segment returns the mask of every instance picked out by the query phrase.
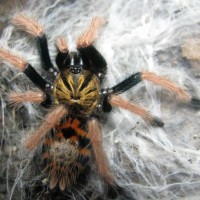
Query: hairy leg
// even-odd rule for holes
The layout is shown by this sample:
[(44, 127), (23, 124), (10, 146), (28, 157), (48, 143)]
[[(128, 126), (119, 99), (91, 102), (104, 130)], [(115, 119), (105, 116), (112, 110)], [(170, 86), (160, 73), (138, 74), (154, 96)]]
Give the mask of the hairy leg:
[(29, 149), (31, 150), (36, 148), (43, 142), (45, 138), (52, 128), (53, 128), (59, 123), (62, 118), (68, 114), (68, 109), (63, 105), (59, 105), (59, 106), (53, 109), (45, 118), (43, 123), (42, 124), (35, 133), (30, 135), (24, 142), (25, 146)]
[(87, 67), (98, 76), (101, 78), (103, 77), (106, 72), (107, 66), (107, 64), (104, 58), (103, 57), (97, 50), (93, 45), (93, 43), (95, 40), (96, 39), (98, 30), (99, 30), (104, 23), (104, 21), (103, 19), (99, 17), (94, 17), (90, 25), (82, 35), (81, 34), (77, 41), (77, 48), (78, 50), (81, 54), (83, 58), (83, 60)]
[(93, 118), (88, 121), (88, 132), (91, 142), (93, 149), (94, 154), (97, 166), (99, 173), (101, 176), (105, 181), (107, 183), (110, 185), (114, 185), (115, 183), (114, 177), (113, 177), (108, 165), (108, 162), (105, 153), (103, 149), (102, 142), (102, 137), (100, 128), (100, 124), (98, 120), (94, 118)]
[(58, 53), (56, 57), (56, 63), (59, 68), (61, 71), (66, 68), (66, 60), (69, 54), (69, 51), (67, 41), (62, 37), (58, 37), (56, 43), (58, 49)]
[(8, 51), (3, 49), (0, 49), (0, 60), (2, 60), (8, 62), (17, 68), (18, 70), (23, 71), (30, 80), (38, 87), (42, 90), (45, 91), (47, 89), (48, 85), (47, 81), (44, 80), (35, 70), (28, 62), (19, 57), (15, 55), (14, 55)]
[(123, 98), (118, 95), (111, 95), (108, 100), (111, 105), (114, 106), (122, 108), (142, 117), (145, 121), (149, 122), (151, 125), (161, 127), (165, 124), (161, 121), (161, 120), (151, 115), (149, 111), (148, 111), (144, 108), (138, 105), (133, 103), (134, 102), (129, 102), (129, 101)]
[(12, 105), (17, 106), (15, 107), (20, 107), (22, 103), (30, 102), (31, 103), (42, 103), (46, 98), (44, 93), (38, 90), (39, 91), (35, 91), (31, 90), (30, 91), (20, 92), (14, 92), (14, 91), (9, 94), (9, 99)]
[(159, 76), (156, 74), (152, 72), (145, 71), (143, 72), (138, 72), (130, 76), (118, 84), (113, 87), (109, 89), (112, 92), (110, 93), (118, 94), (122, 93), (141, 82), (142, 81), (146, 80), (151, 82), (162, 87), (163, 88), (167, 91), (171, 93), (175, 94), (178, 99), (183, 102), (188, 103), (194, 104), (194, 106), (199, 107), (200, 107), (200, 100), (191, 96), (185, 89), (179, 86), (175, 83), (164, 77)]
[(49, 53), (47, 41), (42, 25), (38, 23), (39, 22), (35, 19), (33, 19), (24, 13), (18, 13), (17, 16), (16, 14), (12, 20), (12, 23), (17, 26), (21, 29), (30, 34), (34, 37), (36, 38), (38, 49), (41, 59), (43, 65), (42, 65), (44, 69), (55, 75), (57, 74), (57, 72), (52, 63), (50, 58)]
[(92, 45), (92, 44), (95, 40), (97, 36), (98, 31), (104, 24), (105, 23), (103, 19), (99, 17), (94, 17), (92, 20), (91, 24), (89, 26), (85, 31), (84, 33), (80, 35), (77, 41), (77, 49), (82, 48)]

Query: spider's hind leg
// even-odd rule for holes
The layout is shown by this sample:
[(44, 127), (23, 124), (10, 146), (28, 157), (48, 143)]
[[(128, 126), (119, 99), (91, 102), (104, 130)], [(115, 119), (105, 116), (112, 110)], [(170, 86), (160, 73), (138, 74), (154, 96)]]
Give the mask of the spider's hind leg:
[(13, 19), (12, 18), (12, 23), (20, 28), (26, 32), (27, 32), (33, 36), (36, 39), (37, 43), (38, 50), (41, 58), (43, 68), (51, 74), (55, 76), (57, 75), (57, 71), (54, 67), (51, 61), (49, 53), (47, 39), (42, 26), (37, 22), (37, 20), (31, 18), (25, 14), (24, 13), (20, 13), (16, 15), (15, 15)]
[(102, 145), (102, 136), (101, 132), (100, 123), (97, 118), (97, 117), (94, 116), (88, 120), (88, 137), (90, 138), (94, 156), (99, 174), (104, 181), (107, 187), (107, 197), (109, 197), (111, 199), (115, 199), (120, 196), (123, 199), (129, 200), (128, 199), (134, 200), (134, 198), (132, 197), (130, 198), (128, 193), (125, 190), (125, 188), (123, 188), (117, 184), (117, 182), (112, 174), (111, 170), (108, 163), (107, 158)]
[(97, 118), (94, 117), (88, 120), (88, 135), (91, 142), (92, 148), (93, 148), (93, 152), (98, 170), (100, 175), (105, 181), (106, 182), (112, 185), (113, 184), (115, 183), (114, 177), (113, 177), (109, 167), (108, 164), (105, 152), (104, 151), (102, 145), (102, 138), (100, 124)]
[(111, 105), (112, 106), (114, 106), (122, 108), (131, 112), (141, 117), (147, 122), (151, 124), (152, 126), (159, 127), (163, 127), (164, 125), (164, 124), (161, 119), (157, 118), (159, 117), (154, 117), (150, 112), (141, 106), (138, 105), (123, 98), (119, 95), (110, 95), (108, 101)]

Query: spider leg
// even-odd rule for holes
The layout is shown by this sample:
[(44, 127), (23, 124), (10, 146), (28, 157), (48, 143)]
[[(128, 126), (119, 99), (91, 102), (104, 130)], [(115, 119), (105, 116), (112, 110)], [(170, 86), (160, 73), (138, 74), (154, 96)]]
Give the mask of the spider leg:
[(200, 100), (191, 96), (187, 91), (177, 85), (173, 82), (167, 79), (168, 78), (161, 77), (151, 72), (146, 71), (142, 72), (138, 72), (130, 76), (118, 84), (107, 90), (109, 90), (111, 94), (118, 94), (122, 93), (141, 82), (141, 81), (146, 80), (158, 85), (170, 92), (176, 94), (177, 98), (181, 100), (183, 102), (190, 103), (197, 107), (200, 107)]
[(94, 17), (92, 20), (90, 25), (89, 26), (82, 35), (80, 35), (77, 41), (77, 48), (82, 48), (92, 45), (92, 44), (95, 40), (97, 37), (97, 33), (98, 31), (104, 24), (105, 23), (103, 19), (99, 17)]
[(59, 106), (53, 109), (45, 118), (43, 123), (34, 134), (31, 134), (24, 142), (25, 146), (29, 149), (31, 150), (36, 148), (39, 146), (50, 131), (53, 128), (57, 125), (62, 118), (68, 114), (68, 109), (63, 105), (59, 105)]
[(56, 63), (59, 68), (61, 71), (66, 68), (66, 60), (68, 56), (69, 52), (68, 45), (66, 41), (63, 37), (58, 37), (56, 43), (56, 44), (58, 48), (58, 53), (56, 57)]
[(48, 84), (46, 80), (43, 79), (29, 63), (21, 58), (17, 56), (12, 54), (8, 51), (3, 49), (0, 49), (0, 59), (4, 61), (8, 62), (14, 66), (18, 69), (22, 71), (26, 74), (27, 77), (37, 86), (44, 91), (46, 89), (47, 85)]
[(37, 20), (31, 18), (24, 13), (20, 13), (16, 15), (15, 15), (13, 19), (12, 18), (12, 23), (31, 35), (36, 38), (38, 50), (40, 55), (43, 66), (43, 68), (47, 71), (48, 71), (55, 76), (57, 75), (57, 71), (54, 67), (51, 61), (49, 53), (47, 41), (46, 36), (44, 32), (43, 28), (37, 21)]
[(113, 177), (108, 165), (107, 159), (104, 151), (102, 145), (102, 141), (101, 137), (102, 137), (100, 128), (100, 124), (98, 120), (95, 118), (93, 118), (88, 121), (88, 132), (91, 142), (93, 149), (94, 155), (99, 173), (101, 176), (105, 181), (107, 183), (110, 185), (114, 185), (115, 183), (114, 177)]
[(77, 48), (80, 53), (81, 53), (84, 62), (89, 69), (90, 70), (99, 76), (100, 76), (100, 78), (106, 73), (107, 65), (106, 61), (105, 60), (102, 55), (98, 52), (96, 48), (92, 45), (95, 40), (97, 36), (97, 32), (104, 23), (104, 21), (102, 18), (96, 17), (94, 17), (90, 25), (86, 31), (78, 38), (77, 43)]
[(108, 165), (108, 162), (104, 151), (102, 145), (102, 137), (100, 128), (100, 124), (98, 120), (97, 119), (93, 117), (94, 118), (89, 119), (88, 124), (88, 135), (91, 141), (92, 147), (93, 147), (93, 151), (96, 162), (97, 167), (100, 175), (104, 180), (108, 187), (107, 196), (112, 199), (116, 199), (117, 196), (124, 197), (123, 199), (130, 199), (134, 200), (134, 198), (130, 198), (129, 195), (124, 188), (123, 188), (116, 183), (116, 181), (113, 176)]
[(146, 121), (150, 123), (151, 125), (159, 127), (163, 127), (164, 125), (164, 123), (158, 118), (151, 115), (149, 111), (148, 111), (144, 108), (138, 105), (133, 103), (134, 102), (129, 102), (129, 101), (123, 98), (118, 95), (112, 95), (108, 98), (108, 102), (113, 106), (119, 107), (129, 111), (135, 114), (140, 116), (141, 117)]
[(22, 103), (28, 102), (33, 103), (40, 103), (44, 102), (46, 98), (44, 93), (38, 90), (39, 91), (35, 91), (29, 90), (31, 91), (21, 92), (11, 92), (9, 95), (9, 100), (11, 103), (12, 104), (18, 107), (20, 107)]
[(83, 48), (79, 48), (78, 50), (81, 54), (83, 58), (83, 61), (89, 69), (101, 78), (105, 75), (107, 68), (107, 64), (104, 58), (103, 57), (97, 50), (93, 45), (91, 45)]
[[(49, 106), (51, 103), (51, 101), (49, 93), (51, 85), (37, 73), (37, 72), (28, 62), (17, 56), (10, 53), (8, 50), (0, 49), (0, 60), (6, 61), (14, 66), (18, 69), (22, 71), (33, 83), (45, 93), (45, 99), (43, 94), (43, 97), (38, 94), (37, 93), (35, 97), (33, 97), (33, 93), (29, 96), (22, 95), (18, 95), (18, 98), (15, 94), (15, 96), (13, 99), (16, 103), (19, 102), (23, 102), (27, 100), (27, 97), (32, 98), (32, 100), (30, 102), (35, 98), (34, 102), (37, 98), (38, 103), (41, 100), (43, 100), (42, 105), (45, 106)], [(21, 97), (23, 96), (23, 98)]]

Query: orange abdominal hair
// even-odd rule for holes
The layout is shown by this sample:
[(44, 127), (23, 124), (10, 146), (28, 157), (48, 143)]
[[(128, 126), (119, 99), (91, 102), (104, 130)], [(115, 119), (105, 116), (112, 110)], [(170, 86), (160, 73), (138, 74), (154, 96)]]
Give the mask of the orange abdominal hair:
[(151, 116), (151, 114), (144, 108), (131, 102), (130, 102), (127, 100), (123, 98), (118, 95), (111, 95), (109, 99), (109, 103), (114, 106), (122, 108), (136, 114), (137, 115), (143, 118), (144, 120), (150, 122), (151, 124), (154, 120), (153, 116)]
[(77, 48), (83, 48), (88, 46), (92, 44), (95, 40), (97, 36), (97, 32), (103, 25), (105, 23), (103, 19), (99, 17), (94, 17), (92, 20), (91, 24), (90, 25), (86, 31), (78, 38), (77, 43)]
[(189, 102), (191, 99), (191, 95), (189, 94), (183, 89), (179, 87), (174, 83), (165, 78), (159, 76), (151, 72), (149, 72), (145, 71), (147, 72), (142, 72), (142, 80), (147, 80), (152, 82), (158, 85), (159, 85), (165, 89), (176, 94), (181, 101), (185, 102)]
[(56, 44), (58, 48), (60, 51), (60, 52), (65, 53), (67, 53), (69, 51), (67, 42), (64, 37), (58, 37), (56, 41)]
[(105, 180), (108, 183), (112, 185), (113, 185), (115, 181), (109, 168), (107, 159), (104, 151), (102, 145), (102, 141), (101, 137), (102, 137), (100, 128), (100, 124), (97, 119), (92, 119), (88, 121), (88, 126), (89, 136), (92, 144), (95, 157), (95, 158), (99, 173)]
[(18, 27), (26, 32), (30, 33), (30, 34), (35, 37), (39, 36), (42, 36), (44, 33), (43, 27), (36, 21), (38, 20), (32, 19), (24, 13), (18, 13), (20, 14), (16, 14), (12, 20), (11, 23), (18, 26)]
[(55, 127), (64, 116), (68, 114), (68, 109), (63, 105), (59, 105), (59, 106), (55, 108), (47, 115), (42, 124), (35, 133), (31, 135), (26, 139), (24, 143), (27, 148), (31, 150), (34, 149), (40, 145), (43, 141), (45, 137), (49, 132), (51, 129)]
[(45, 99), (45, 94), (43, 92), (39, 91), (28, 91), (24, 92), (11, 92), (9, 95), (9, 99), (11, 103), (12, 104), (16, 106), (19, 106), (20, 107), (22, 103), (28, 102), (33, 103), (40, 103), (44, 101)]
[(21, 58), (17, 56), (11, 54), (8, 50), (0, 49), (0, 60), (2, 60), (10, 63), (14, 66), (18, 68), (18, 69), (23, 71), (26, 67), (29, 64)]

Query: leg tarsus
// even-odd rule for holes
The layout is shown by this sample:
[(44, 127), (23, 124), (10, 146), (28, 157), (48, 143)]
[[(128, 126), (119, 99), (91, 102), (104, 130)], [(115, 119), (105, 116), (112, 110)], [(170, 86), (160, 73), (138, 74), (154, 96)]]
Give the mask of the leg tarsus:
[(190, 99), (192, 100), (190, 101), (191, 105), (195, 107), (196, 108), (200, 108), (200, 99), (194, 97)]
[(141, 117), (146, 121), (150, 123), (151, 125), (161, 127), (165, 124), (161, 121), (161, 120), (157, 118), (152, 116), (146, 109), (125, 99), (123, 98), (119, 95), (110, 95), (108, 101), (109, 99), (109, 103), (113, 106), (116, 106), (122, 108), (131, 112)]
[(164, 126), (164, 122), (162, 122), (159, 118), (155, 117), (154, 117), (152, 121), (150, 122), (152, 126), (159, 127), (163, 127)]
[(145, 72), (142, 72), (142, 80), (146, 80), (151, 82), (155, 84), (160, 86), (171, 93), (177, 95), (175, 96), (183, 102), (189, 102), (191, 98), (191, 95), (183, 88), (179, 86), (175, 83), (171, 81), (164, 77), (159, 76), (156, 74), (152, 72), (147, 71), (143, 71)]

